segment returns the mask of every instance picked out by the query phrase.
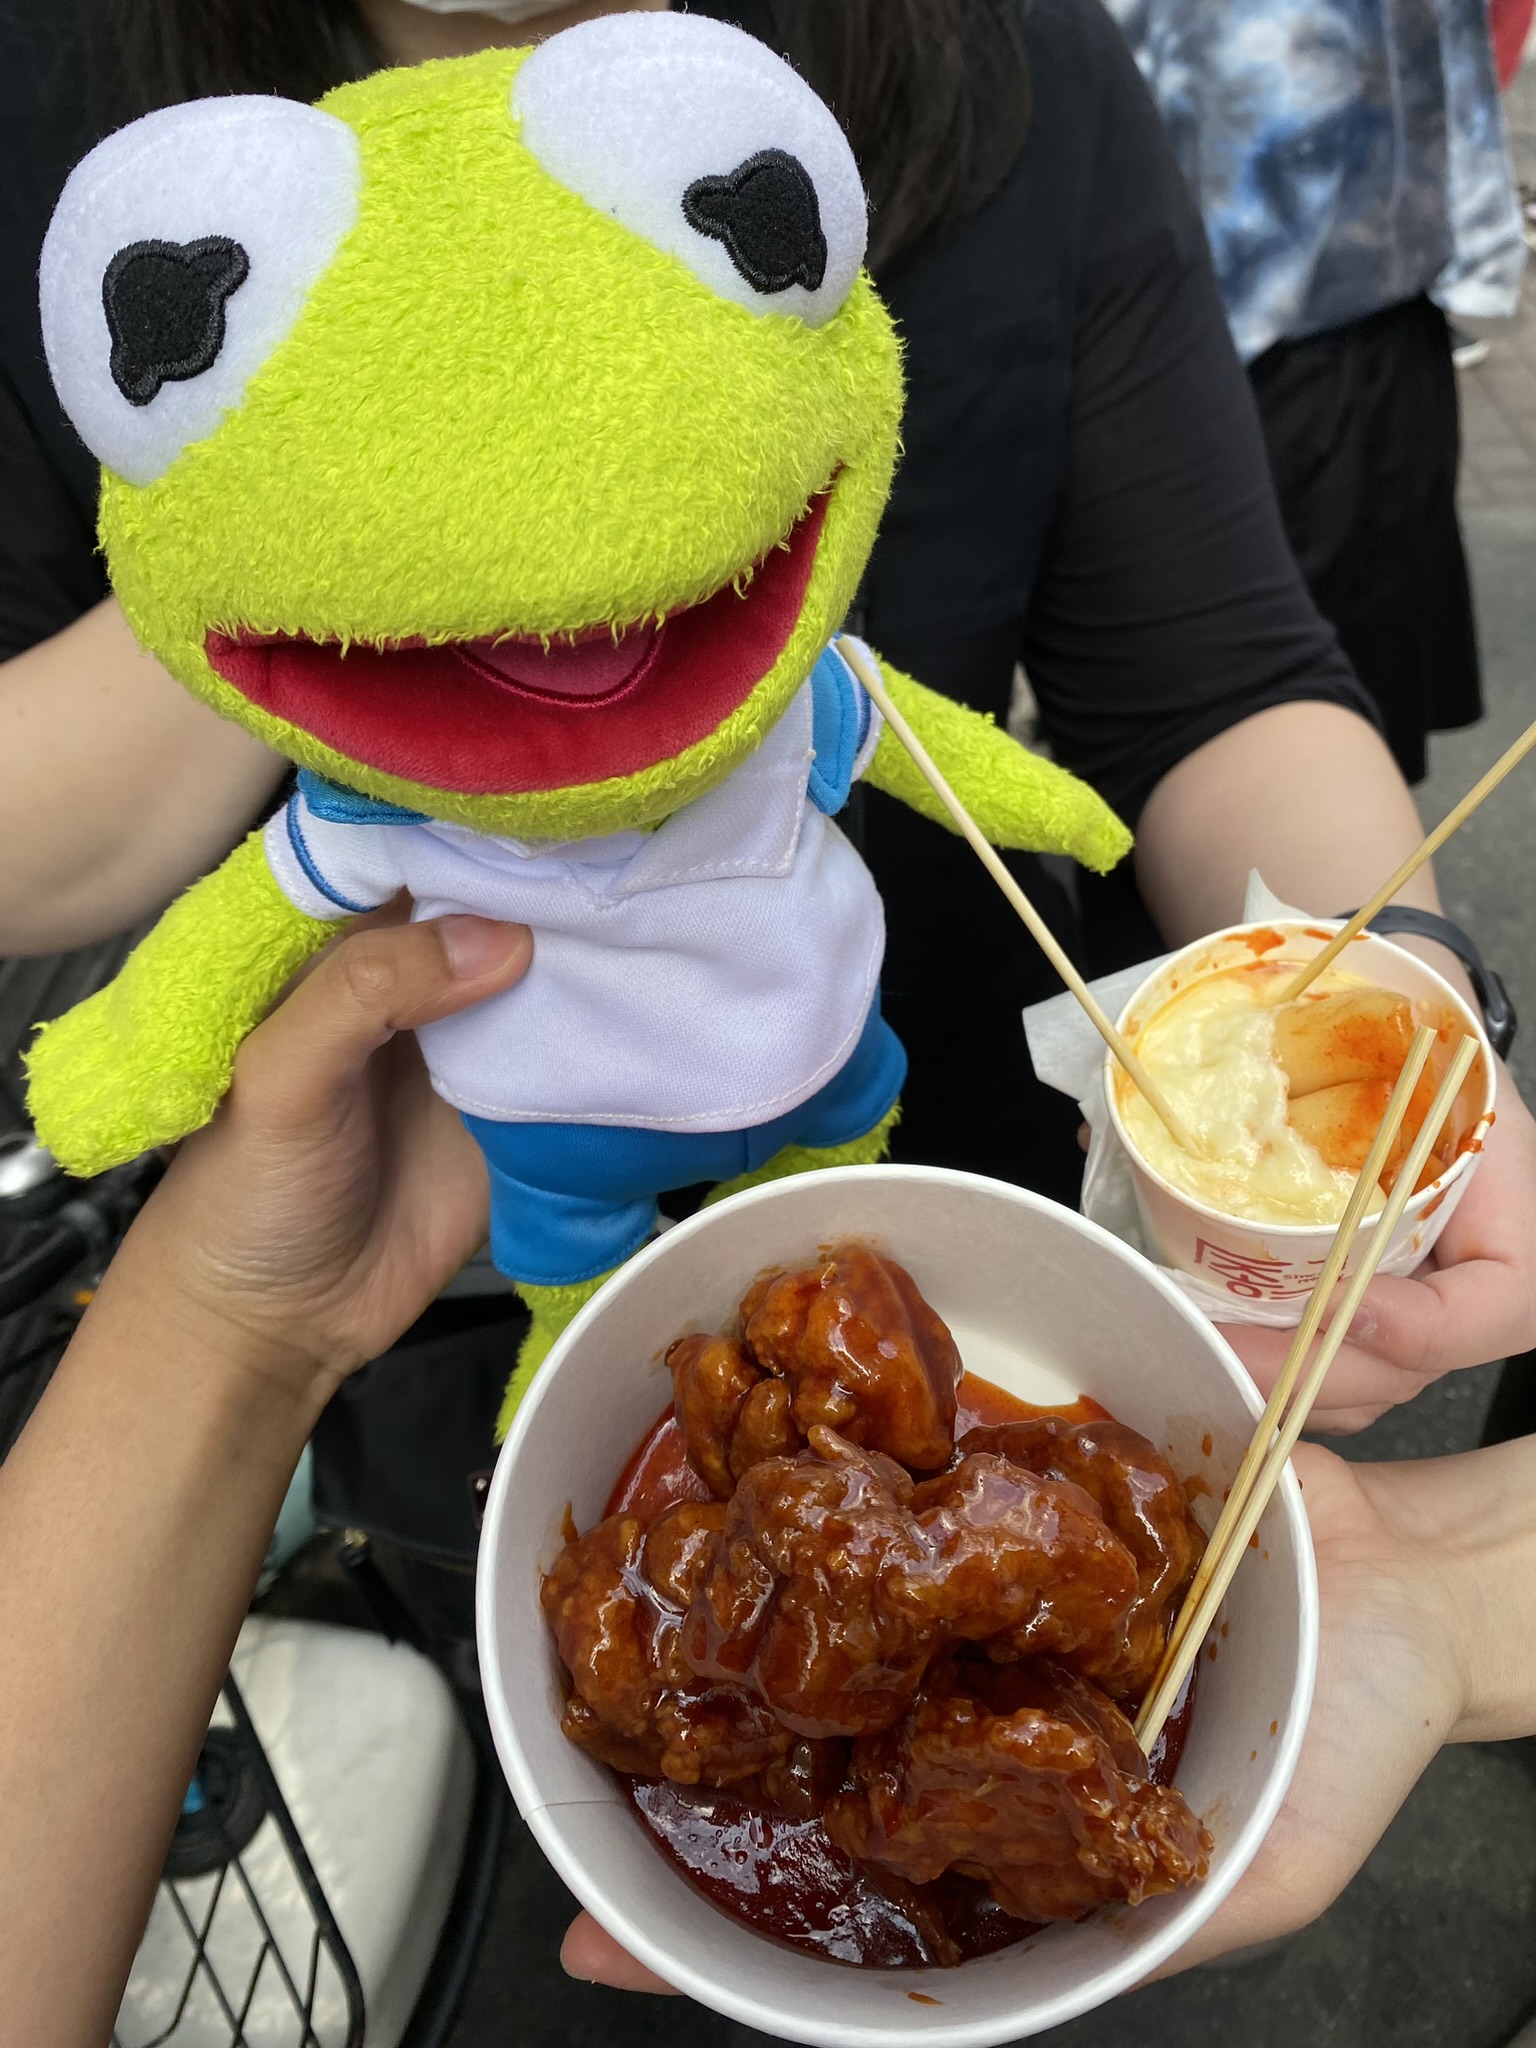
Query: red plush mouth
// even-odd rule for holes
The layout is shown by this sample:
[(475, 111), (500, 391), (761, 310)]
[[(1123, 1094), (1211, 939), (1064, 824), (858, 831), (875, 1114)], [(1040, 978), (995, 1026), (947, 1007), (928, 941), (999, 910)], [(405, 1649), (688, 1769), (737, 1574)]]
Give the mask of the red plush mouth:
[(296, 636), (208, 633), (205, 644), (210, 666), (253, 704), (312, 736), (348, 759), (415, 784), (471, 795), (532, 793), (626, 776), (673, 756), (708, 736), (743, 702), (778, 660), (803, 609), (829, 498), (821, 495), (796, 524), (785, 546), (771, 551), (742, 592), (730, 584), (702, 603), (615, 639), (606, 628), (551, 645), (516, 637), (442, 644), (342, 645)]

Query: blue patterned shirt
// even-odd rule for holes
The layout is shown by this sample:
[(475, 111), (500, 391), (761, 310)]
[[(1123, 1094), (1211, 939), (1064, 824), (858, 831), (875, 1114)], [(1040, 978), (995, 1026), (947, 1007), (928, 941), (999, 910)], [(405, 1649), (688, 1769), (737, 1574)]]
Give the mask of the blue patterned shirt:
[(1107, 0), (1156, 99), (1178, 159), (1201, 207), (1229, 320), (1241, 356), (1251, 360), (1274, 342), (1336, 327), (1428, 291), (1451, 314), (1495, 318), (1515, 311), (1525, 254), (1483, 0)]

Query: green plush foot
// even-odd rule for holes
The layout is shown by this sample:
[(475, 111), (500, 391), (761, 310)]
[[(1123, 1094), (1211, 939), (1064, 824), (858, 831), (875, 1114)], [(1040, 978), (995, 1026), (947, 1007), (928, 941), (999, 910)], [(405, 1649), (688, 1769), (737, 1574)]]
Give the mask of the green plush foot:
[(753, 1187), (796, 1174), (841, 1166), (877, 1164), (888, 1155), (891, 1134), (900, 1116), (899, 1102), (870, 1132), (842, 1146), (823, 1148), (788, 1146), (772, 1157), (762, 1168), (716, 1187), (706, 1199), (706, 1207)]
[(532, 1323), (519, 1352), (517, 1365), (506, 1390), (494, 1433), (498, 1445), (506, 1438), (518, 1409), (535, 1375), (559, 1336), (610, 1275), (605, 1273), (589, 1280), (566, 1285), (544, 1286), (518, 1282), (517, 1291), (531, 1312)]

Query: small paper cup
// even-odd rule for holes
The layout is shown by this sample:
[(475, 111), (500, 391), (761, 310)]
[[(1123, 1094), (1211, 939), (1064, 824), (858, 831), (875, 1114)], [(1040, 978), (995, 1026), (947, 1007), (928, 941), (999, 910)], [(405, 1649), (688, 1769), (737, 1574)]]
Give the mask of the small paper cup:
[[(1131, 1086), (1110, 1054), (1105, 1053), (1104, 1084), (1112, 1126), (1126, 1151), (1146, 1239), (1173, 1268), (1193, 1276), (1237, 1305), (1264, 1304), (1269, 1320), (1297, 1322), (1331, 1248), (1336, 1226), (1259, 1223), (1227, 1215), (1173, 1185), (1139, 1153), (1121, 1114), (1122, 1091)], [(1369, 932), (1348, 946), (1335, 965), (1362, 979), (1427, 1004), (1477, 1037), (1482, 1050), (1464, 1085), (1461, 1100), (1475, 1118), (1469, 1143), (1447, 1171), (1408, 1201), (1379, 1270), (1386, 1275), (1408, 1275), (1426, 1259), (1469, 1187), (1494, 1111), (1497, 1072), (1482, 1023), (1447, 981), (1418, 957)], [(1300, 965), (1317, 953), (1339, 928), (1338, 921), (1260, 920), (1229, 928), (1196, 943), (1162, 964), (1133, 995), (1117, 1022), (1131, 1042), (1171, 997), (1209, 975), (1262, 961)], [(1364, 1219), (1343, 1271), (1352, 1274), (1379, 1216), (1379, 1207)], [(1254, 940), (1272, 935), (1279, 943), (1256, 953)]]
[(746, 1192), (668, 1232), (619, 1271), (567, 1330), (536, 1380), (500, 1458), (483, 1527), (476, 1627), (490, 1723), (509, 1785), (532, 1832), (570, 1890), (633, 1956), (700, 2003), (760, 2031), (823, 2048), (988, 2048), (1056, 2026), (1134, 1986), (1208, 1921), (1254, 1856), (1281, 1803), (1300, 1749), (1313, 1687), (1317, 1642), (1316, 1577), (1299, 1487), (1288, 1471), (1259, 1528), (1259, 1546), (1241, 1564), (1202, 1663), (1199, 1693), (1177, 1782), (1215, 1839), (1210, 1875), (1202, 1887), (1038, 1932), (1013, 1948), (946, 1970), (896, 1971), (847, 1967), (769, 1942), (715, 1907), (681, 1878), (643, 1830), (614, 1778), (561, 1736), (562, 1675), (539, 1605), (539, 1577), (559, 1553), (567, 1506), (583, 1529), (597, 1520), (631, 1452), (671, 1401), (663, 1351), (680, 1334), (728, 1327), (747, 1283), (763, 1268), (810, 1259), (827, 1242), (857, 1236), (902, 1261), (954, 1332), (967, 1368), (1028, 1399), (1059, 1403), (1085, 1392), (1169, 1451), (1208, 1527), (1236, 1470), (1261, 1404), (1227, 1344), (1151, 1263), (1079, 1215), (1015, 1187), (937, 1168), (878, 1167), (813, 1173)]

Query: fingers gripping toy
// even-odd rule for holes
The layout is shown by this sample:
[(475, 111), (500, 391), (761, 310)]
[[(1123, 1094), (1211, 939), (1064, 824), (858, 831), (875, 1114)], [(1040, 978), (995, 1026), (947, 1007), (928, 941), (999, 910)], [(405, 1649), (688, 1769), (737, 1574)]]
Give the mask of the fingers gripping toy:
[[(30, 1055), (32, 1111), (42, 1140), (73, 1173), (92, 1174), (207, 1122), (229, 1084), (236, 1048), (295, 969), (348, 916), (408, 891), (418, 918), (462, 909), (532, 925), (535, 960), (515, 990), (420, 1032), (432, 1079), (484, 1148), (492, 1189), (492, 1252), (534, 1312), (506, 1414), (560, 1327), (654, 1228), (660, 1191), (879, 1158), (895, 1115), (905, 1056), (878, 1009), (883, 917), (872, 879), (832, 819), (858, 776), (948, 822), (830, 642), (856, 592), (891, 482), (901, 400), (898, 342), (862, 265), (866, 208), (853, 158), (831, 114), (779, 58), (739, 32), (697, 17), (647, 13), (594, 20), (539, 46), (381, 73), (310, 106), (238, 96), (171, 107), (108, 137), (71, 176), (48, 234), (40, 273), (46, 351), (64, 407), (104, 467), (100, 525), (115, 587), (137, 636), (191, 692), (299, 764), (286, 808), (168, 911), (110, 987), (41, 1032)], [(1130, 838), (1097, 797), (975, 715), (887, 670), (886, 684), (992, 839), (1112, 866)]]

